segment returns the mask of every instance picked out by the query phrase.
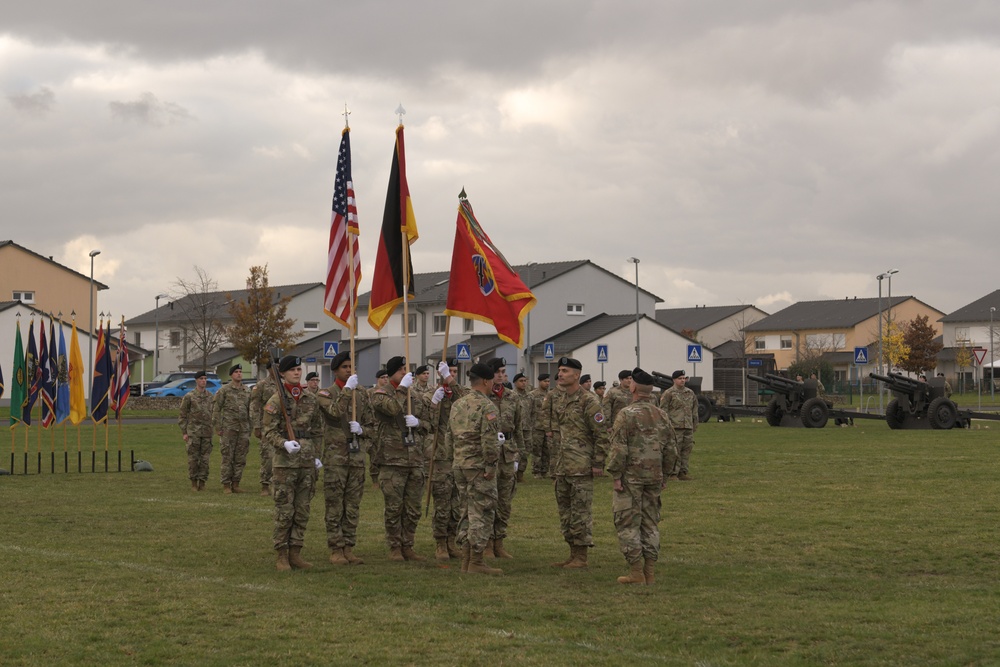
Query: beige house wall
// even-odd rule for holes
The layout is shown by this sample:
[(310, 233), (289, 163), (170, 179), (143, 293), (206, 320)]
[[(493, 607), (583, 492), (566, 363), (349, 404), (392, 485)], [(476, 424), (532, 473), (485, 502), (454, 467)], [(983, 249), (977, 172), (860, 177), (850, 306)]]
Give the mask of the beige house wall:
[[(13, 291), (34, 291), (34, 301), (31, 305), (41, 311), (58, 315), (61, 311), (64, 320), (69, 321), (71, 313), (75, 310), (78, 326), (85, 330), (88, 326), (90, 311), (90, 280), (81, 275), (27, 252), (16, 246), (9, 245), (0, 248), (0, 301), (11, 301)], [(99, 285), (95, 281), (94, 288), (95, 318), (100, 309), (97, 296)]]

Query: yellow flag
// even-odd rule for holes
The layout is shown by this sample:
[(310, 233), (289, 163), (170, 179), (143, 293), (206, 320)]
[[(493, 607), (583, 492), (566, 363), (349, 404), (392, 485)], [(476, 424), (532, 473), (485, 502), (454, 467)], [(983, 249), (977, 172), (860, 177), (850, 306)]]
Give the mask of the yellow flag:
[(84, 367), (81, 353), (76, 325), (74, 319), (72, 333), (69, 366), (70, 402), (70, 419), (74, 425), (79, 425), (87, 415), (87, 411), (84, 384)]

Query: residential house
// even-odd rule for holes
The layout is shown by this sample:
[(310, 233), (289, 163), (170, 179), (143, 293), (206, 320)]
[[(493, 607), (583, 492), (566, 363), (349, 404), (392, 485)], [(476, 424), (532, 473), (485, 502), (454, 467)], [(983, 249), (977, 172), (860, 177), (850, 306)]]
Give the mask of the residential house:
[(744, 330), (747, 326), (769, 315), (768, 313), (751, 305), (740, 305), (724, 306), (699, 306), (683, 308), (664, 308), (655, 310), (655, 317), (658, 322), (677, 332), (701, 343), (711, 348), (715, 348), (729, 341), (743, 340)]
[(972, 386), (979, 373), (979, 367), (973, 351), (978, 348), (983, 360), (982, 365), (987, 381), (993, 376), (992, 369), (1000, 365), (1000, 354), (995, 349), (1000, 339), (1000, 290), (996, 290), (940, 318), (943, 348), (938, 357), (938, 372), (943, 372), (957, 390)]

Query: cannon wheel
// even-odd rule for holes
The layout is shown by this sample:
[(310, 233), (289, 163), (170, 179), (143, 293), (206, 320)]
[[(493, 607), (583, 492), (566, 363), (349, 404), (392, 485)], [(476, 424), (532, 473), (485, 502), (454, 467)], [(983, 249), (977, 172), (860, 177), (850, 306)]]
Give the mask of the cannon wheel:
[(698, 405), (698, 414), (699, 422), (702, 423), (708, 422), (712, 415), (713, 411), (713, 407), (711, 401), (707, 396), (700, 395), (697, 397)]
[(887, 404), (885, 418), (889, 427), (894, 430), (903, 428), (903, 421), (905, 416), (902, 409), (899, 405), (898, 399), (893, 399)]
[(945, 397), (939, 397), (931, 401), (928, 411), (928, 419), (933, 429), (949, 430), (955, 427), (957, 420), (957, 408), (951, 400)]
[(824, 428), (829, 418), (829, 409), (824, 399), (820, 397), (814, 397), (804, 402), (800, 411), (800, 418), (804, 427), (809, 428)]
[(780, 426), (783, 414), (781, 408), (779, 407), (777, 398), (772, 398), (768, 403), (765, 409), (764, 415), (767, 422), (770, 426), (776, 427)]

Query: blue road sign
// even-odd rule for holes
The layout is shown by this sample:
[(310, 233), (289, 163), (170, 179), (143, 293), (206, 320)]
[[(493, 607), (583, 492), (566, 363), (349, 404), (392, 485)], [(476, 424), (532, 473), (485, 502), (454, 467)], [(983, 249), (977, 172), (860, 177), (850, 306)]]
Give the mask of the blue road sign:
[(303, 360), (307, 363), (314, 363), (317, 361), (316, 357), (308, 357)]
[(460, 343), (456, 345), (456, 356), (459, 361), (471, 361), (471, 348), (469, 344), (465, 343)]
[(598, 344), (597, 347), (597, 362), (602, 364), (608, 362), (608, 345), (604, 344)]
[(544, 345), (544, 352), (543, 356), (545, 360), (549, 360), (550, 361), (555, 359), (554, 342), (545, 342)]
[(748, 367), (753, 368), (758, 368), (763, 366), (763, 359), (754, 359), (752, 358), (747, 360)]
[(702, 346), (699, 344), (689, 344), (687, 347), (687, 361), (690, 363), (702, 363)]
[(324, 344), (324, 358), (331, 359), (335, 357), (339, 352), (339, 343), (334, 341), (325, 341)]
[(855, 347), (854, 360), (855, 365), (864, 365), (868, 364), (868, 349), (865, 347)]

